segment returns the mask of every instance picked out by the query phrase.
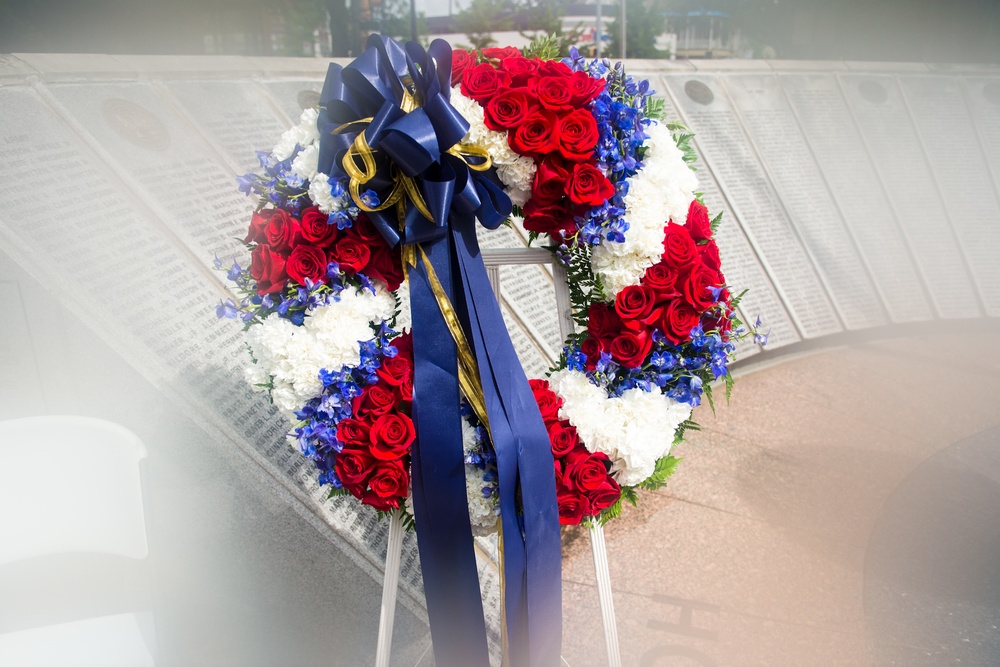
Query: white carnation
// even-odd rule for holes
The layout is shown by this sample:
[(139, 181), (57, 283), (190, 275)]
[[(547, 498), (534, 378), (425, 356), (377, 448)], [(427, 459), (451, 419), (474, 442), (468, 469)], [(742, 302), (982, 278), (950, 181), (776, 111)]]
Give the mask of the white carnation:
[(319, 378), (319, 370), (339, 371), (342, 366), (356, 366), (360, 361), (359, 342), (373, 338), (371, 326), (392, 317), (395, 305), (392, 295), (380, 284), (374, 294), (366, 290), (359, 293), (349, 289), (341, 293), (340, 299), (307, 312), (303, 325), (296, 326), (286, 319), (273, 316), (247, 331), (247, 341), (257, 362), (246, 378), (254, 385), (272, 383), (271, 396), (277, 406), (289, 416), (309, 400), (320, 395), (323, 388)]
[(646, 269), (658, 261), (663, 251), (664, 228), (669, 220), (683, 225), (697, 185), (697, 177), (683, 159), (683, 153), (677, 146), (670, 131), (665, 125), (653, 124), (647, 130), (646, 151), (642, 169), (629, 180), (629, 191), (624, 200), (629, 228), (622, 243), (604, 243), (594, 248), (592, 255), (592, 267), (595, 273), (601, 276), (607, 296), (612, 299), (625, 287), (639, 283)]
[(625, 391), (621, 397), (608, 397), (603, 389), (591, 383), (587, 375), (579, 371), (563, 370), (553, 374), (549, 380), (551, 388), (564, 400), (558, 415), (572, 424), (589, 452), (604, 452), (612, 462), (611, 474), (622, 486), (635, 486), (654, 473), (656, 461), (669, 453), (676, 430), (690, 415), (690, 406), (680, 403), (657, 391), (649, 392), (636, 388)]
[(332, 196), (332, 189), (327, 175), (318, 171), (310, 179), (308, 192), (313, 204), (317, 206), (321, 212), (329, 214), (342, 208), (343, 204), (342, 200)]
[(318, 174), (318, 146), (313, 143), (302, 150), (295, 158), (292, 162), (291, 169), (293, 173), (305, 180), (311, 180)]
[(317, 110), (310, 108), (302, 112), (299, 123), (282, 134), (272, 151), (273, 157), (280, 161), (289, 158), (295, 150), (296, 146), (307, 147), (320, 139), (317, 126), (318, 114)]

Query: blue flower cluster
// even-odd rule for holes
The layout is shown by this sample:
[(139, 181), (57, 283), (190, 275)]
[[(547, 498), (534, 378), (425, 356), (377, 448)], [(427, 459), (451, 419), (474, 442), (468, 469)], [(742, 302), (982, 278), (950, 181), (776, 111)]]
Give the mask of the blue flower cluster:
[(319, 376), (323, 386), (322, 394), (308, 401), (295, 415), (301, 422), (293, 430), (290, 435), (295, 438), (302, 455), (313, 461), (319, 472), (318, 480), (320, 485), (329, 485), (340, 490), (342, 483), (335, 471), (337, 454), (342, 451), (344, 444), (337, 439), (337, 423), (353, 415), (353, 398), (361, 395), (365, 387), (376, 383), (378, 379), (376, 372), (381, 365), (383, 358), (396, 356), (397, 350), (390, 341), (399, 334), (384, 323), (373, 339), (360, 342), (360, 361), (357, 367), (344, 366), (338, 371), (321, 370)]
[(592, 104), (591, 110), (597, 122), (599, 137), (596, 149), (598, 164), (615, 186), (615, 195), (608, 201), (591, 209), (581, 218), (577, 219), (581, 240), (588, 245), (598, 245), (604, 241), (622, 243), (630, 226), (625, 217), (626, 213), (624, 199), (628, 192), (628, 179), (642, 168), (642, 145), (647, 136), (644, 129), (651, 121), (645, 114), (646, 98), (654, 94), (646, 80), (637, 82), (625, 72), (621, 62), (611, 65), (607, 59), (586, 61), (573, 46), (569, 58), (562, 61), (574, 70), (587, 72), (591, 77), (605, 79), (605, 88)]
[(306, 311), (327, 304), (332, 300), (337, 301), (342, 291), (352, 285), (360, 290), (367, 289), (374, 294), (376, 290), (368, 277), (360, 273), (348, 278), (336, 262), (328, 263), (326, 281), (313, 283), (307, 279), (307, 285), (292, 285), (283, 292), (261, 295), (257, 293), (256, 282), (247, 267), (242, 267), (235, 258), (231, 266), (226, 268), (217, 256), (214, 261), (215, 269), (227, 271), (227, 278), (234, 283), (244, 296), (238, 305), (233, 299), (227, 299), (215, 307), (218, 318), (239, 319), (247, 325), (261, 320), (273, 313), (287, 319), (297, 326), (303, 325)]
[(297, 145), (294, 151), (287, 159), (278, 161), (269, 151), (257, 151), (256, 153), (263, 175), (251, 172), (237, 178), (238, 190), (248, 195), (255, 194), (294, 215), (310, 204), (308, 197), (308, 183), (292, 171), (292, 163), (303, 147)]
[(499, 487), (496, 455), (490, 443), (489, 437), (486, 429), (475, 415), (467, 403), (463, 399), (460, 409), (462, 417), (472, 425), (476, 432), (476, 445), (465, 457), (464, 461), (467, 465), (476, 467), (483, 472), (483, 480), (485, 484), (481, 490), (482, 496), (486, 498), (492, 496), (499, 498)]
[(728, 372), (728, 358), (735, 350), (735, 344), (716, 330), (706, 332), (700, 324), (692, 328), (690, 342), (676, 347), (658, 328), (652, 332), (653, 346), (648, 360), (643, 366), (632, 369), (624, 367), (614, 361), (609, 353), (603, 351), (593, 370), (586, 370), (587, 356), (575, 342), (563, 348), (567, 368), (585, 373), (592, 383), (605, 389), (610, 397), (620, 396), (629, 389), (638, 388), (650, 393), (654, 386), (677, 402), (686, 403), (693, 408), (699, 406), (704, 389), (704, 382), (724, 377)]

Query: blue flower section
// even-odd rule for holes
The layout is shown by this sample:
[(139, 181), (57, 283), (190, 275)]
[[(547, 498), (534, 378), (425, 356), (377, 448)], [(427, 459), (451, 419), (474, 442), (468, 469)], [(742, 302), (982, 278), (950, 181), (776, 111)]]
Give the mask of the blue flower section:
[(621, 62), (611, 65), (607, 59), (588, 61), (581, 57), (577, 49), (572, 47), (569, 58), (562, 61), (574, 70), (586, 72), (592, 77), (605, 79), (605, 89), (591, 104), (591, 111), (597, 123), (599, 137), (596, 152), (598, 164), (616, 188), (615, 195), (607, 202), (591, 209), (577, 221), (581, 241), (589, 245), (598, 245), (604, 242), (623, 243), (630, 225), (625, 218), (624, 198), (628, 192), (628, 180), (642, 168), (642, 145), (647, 137), (644, 129), (652, 122), (645, 114), (646, 98), (654, 94), (646, 80), (637, 82), (625, 72)]
[[(610, 397), (618, 397), (628, 390), (636, 388), (649, 392), (655, 387), (676, 401), (689, 404), (693, 408), (700, 404), (704, 389), (702, 378), (707, 368), (713, 379), (723, 378), (728, 372), (728, 361), (736, 347), (731, 340), (723, 340), (722, 334), (715, 330), (706, 331), (701, 324), (692, 328), (690, 341), (679, 346), (672, 344), (658, 328), (652, 332), (653, 348), (643, 366), (629, 369), (614, 361), (609, 353), (603, 352), (591, 371), (587, 369), (587, 357), (576, 342), (564, 347), (563, 352), (568, 369), (585, 373), (593, 384), (603, 388)], [(711, 321), (719, 310), (726, 306), (721, 305), (707, 313), (704, 321)]]
[(340, 421), (353, 415), (353, 399), (361, 395), (365, 387), (376, 383), (378, 379), (376, 372), (383, 358), (395, 356), (397, 351), (390, 341), (398, 334), (383, 322), (377, 335), (373, 338), (359, 343), (361, 358), (359, 365), (355, 367), (344, 366), (338, 370), (322, 369), (318, 375), (323, 387), (321, 395), (310, 400), (295, 414), (301, 423), (288, 435), (295, 439), (302, 454), (313, 462), (319, 472), (319, 484), (339, 489), (342, 484), (335, 471), (337, 455), (345, 446), (337, 439), (337, 425)]

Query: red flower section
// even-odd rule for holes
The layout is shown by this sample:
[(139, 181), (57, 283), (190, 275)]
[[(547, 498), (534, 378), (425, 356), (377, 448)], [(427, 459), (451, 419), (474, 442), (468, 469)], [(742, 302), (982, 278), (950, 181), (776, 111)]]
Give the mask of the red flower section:
[[(562, 62), (526, 58), (510, 47), (503, 49), (485, 49), (482, 53), (486, 60), (476, 65), (467, 52), (453, 52), (453, 70), (461, 70), (461, 92), (484, 107), (485, 124), (491, 131), (508, 131), (508, 145), (518, 154), (532, 158), (537, 166), (530, 199), (523, 211), (525, 228), (530, 231), (547, 234), (560, 242), (576, 232), (576, 217), (584, 214), (588, 207), (598, 206), (615, 194), (614, 185), (598, 168), (594, 152), (599, 136), (596, 120), (587, 107), (604, 90), (605, 80), (592, 78), (584, 72), (574, 72)], [(453, 82), (460, 80), (453, 73)]]
[(349, 228), (340, 231), (336, 224), (331, 224), (327, 215), (314, 206), (304, 209), (298, 219), (282, 209), (265, 209), (254, 213), (244, 242), (252, 245), (250, 272), (257, 284), (257, 292), (261, 295), (282, 292), (292, 283), (305, 285), (307, 280), (316, 283), (326, 282), (329, 263), (335, 262), (343, 272), (353, 275), (359, 273), (384, 282), (389, 290), (397, 290), (404, 277), (399, 249), (390, 248), (365, 215), (360, 215)]
[(679, 346), (691, 341), (691, 330), (701, 323), (706, 331), (717, 330), (725, 339), (730, 329), (729, 317), (725, 313), (729, 306), (730, 296), (725, 287), (725, 279), (721, 272), (717, 245), (713, 239), (707, 209), (696, 201), (691, 204), (685, 225), (669, 223), (664, 228), (663, 253), (659, 262), (647, 269), (639, 284), (626, 287), (618, 293), (613, 304), (591, 303), (588, 315), (588, 337), (581, 342), (581, 350), (586, 357), (585, 367), (594, 370), (603, 353), (610, 355), (612, 360), (627, 368), (638, 368), (644, 366), (651, 351), (655, 332), (660, 332), (674, 345)]
[(530, 385), (548, 431), (555, 464), (556, 492), (561, 525), (577, 525), (585, 518), (598, 515), (617, 501), (621, 494), (620, 486), (610, 475), (611, 462), (604, 453), (589, 453), (579, 438), (574, 427), (568, 421), (558, 418), (558, 411), (562, 404), (562, 399), (552, 391), (546, 380), (530, 380)]
[(383, 357), (382, 365), (377, 371), (378, 380), (365, 388), (352, 402), (352, 416), (341, 420), (337, 425), (336, 438), (345, 446), (336, 456), (335, 470), (345, 490), (364, 503), (384, 512), (400, 507), (407, 494), (409, 482), (410, 450), (415, 438), (415, 428), (410, 416), (412, 397), (412, 377), (413, 373), (412, 340), (410, 334), (403, 334), (391, 342), (397, 351), (395, 357)]

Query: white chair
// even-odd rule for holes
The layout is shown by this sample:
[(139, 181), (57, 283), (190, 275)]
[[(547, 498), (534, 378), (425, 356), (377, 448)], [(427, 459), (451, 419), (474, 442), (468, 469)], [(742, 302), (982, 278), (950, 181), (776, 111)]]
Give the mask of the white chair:
[[(144, 560), (148, 553), (139, 463), (146, 455), (145, 447), (135, 434), (116, 424), (98, 419), (70, 416), (46, 416), (0, 421), (0, 571), (34, 572), (31, 564), (70, 563), (74, 556), (93, 559), (94, 553), (133, 560)], [(152, 636), (149, 612), (141, 609), (125, 613), (86, 618), (0, 632), (0, 665), (154, 665), (149, 643)], [(5, 606), (18, 601), (0, 590)], [(63, 621), (64, 608), (53, 616)]]

